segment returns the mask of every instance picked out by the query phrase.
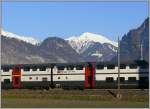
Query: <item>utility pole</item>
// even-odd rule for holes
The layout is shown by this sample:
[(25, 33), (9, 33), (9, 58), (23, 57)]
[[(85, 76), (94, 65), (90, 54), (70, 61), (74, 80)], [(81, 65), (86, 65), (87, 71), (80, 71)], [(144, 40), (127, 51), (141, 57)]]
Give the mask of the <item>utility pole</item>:
[(141, 55), (141, 62), (143, 59), (143, 45), (141, 41), (140, 47), (141, 51), (140, 49)]
[(118, 84), (117, 96), (115, 96), (119, 99), (121, 99), (120, 86), (120, 40), (118, 36), (118, 82), (117, 80)]

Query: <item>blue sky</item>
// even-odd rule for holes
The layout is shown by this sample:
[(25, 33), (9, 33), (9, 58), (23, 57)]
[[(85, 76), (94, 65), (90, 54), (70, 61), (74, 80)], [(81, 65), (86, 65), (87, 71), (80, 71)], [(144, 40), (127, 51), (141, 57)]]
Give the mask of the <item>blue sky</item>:
[(148, 17), (148, 2), (4, 2), (3, 5), (2, 21), (3, 25), (2, 25), (4, 30), (18, 34), (18, 35), (31, 36), (39, 40), (42, 40), (50, 36), (57, 36), (63, 38), (67, 38), (71, 36), (77, 35), (77, 36), (83, 33), (84, 32), (90, 32), (103, 35), (110, 39), (116, 41), (117, 39), (117, 35), (121, 37), (131, 29), (136, 28), (141, 25), (144, 20)]

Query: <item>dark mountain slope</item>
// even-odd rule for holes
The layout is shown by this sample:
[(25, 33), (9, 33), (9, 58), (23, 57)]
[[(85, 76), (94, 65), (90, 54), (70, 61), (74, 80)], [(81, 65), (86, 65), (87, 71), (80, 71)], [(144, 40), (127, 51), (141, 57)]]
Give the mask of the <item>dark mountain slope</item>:
[[(126, 35), (124, 35), (120, 43), (120, 51), (121, 61), (125, 62), (126, 61), (130, 61), (139, 60), (141, 57), (141, 43), (143, 46), (143, 57), (145, 61), (148, 61), (149, 55), (149, 18), (147, 18), (142, 24), (141, 26), (135, 29), (130, 30)], [(116, 56), (113, 60), (113, 61), (116, 60)]]
[(79, 61), (83, 61), (75, 51), (69, 46), (67, 42), (62, 39), (58, 38), (49, 38), (44, 41), (39, 46), (37, 45), (33, 45), (29, 43), (27, 43), (21, 40), (19, 40), (15, 38), (11, 38), (4, 36), (2, 36), (1, 39), (1, 60), (2, 64), (24, 64), (41, 63), (53, 63), (70, 62)]

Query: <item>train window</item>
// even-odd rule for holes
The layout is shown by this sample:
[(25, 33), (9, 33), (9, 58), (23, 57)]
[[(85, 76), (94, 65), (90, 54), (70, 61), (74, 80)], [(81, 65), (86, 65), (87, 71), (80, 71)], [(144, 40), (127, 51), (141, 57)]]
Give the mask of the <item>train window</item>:
[(5, 84), (10, 83), (10, 79), (4, 79), (4, 83), (7, 83)]
[(58, 70), (64, 70), (65, 67), (63, 66), (58, 66), (58, 68), (57, 66)]
[(122, 64), (120, 64), (120, 69), (126, 69), (126, 65)]
[(41, 71), (46, 71), (46, 67), (42, 67), (38, 69)]
[(21, 69), (19, 67), (15, 67), (15, 71), (19, 72)]
[(128, 81), (131, 82), (136, 82), (136, 77), (128, 77)]
[(108, 64), (107, 69), (115, 69), (115, 65), (109, 65)]
[(104, 65), (96, 65), (96, 68), (99, 69), (104, 69)]
[(142, 69), (148, 69), (149, 65), (146, 61), (144, 61), (138, 60), (140, 61), (136, 61), (137, 65)]
[(36, 80), (38, 80), (38, 77), (36, 77)]
[(66, 78), (67, 79), (68, 79), (67, 75)]
[(106, 77), (106, 82), (113, 82), (114, 81), (113, 77)]
[[(125, 82), (125, 78), (124, 77), (120, 77), (120, 82)], [(117, 83), (118, 81), (118, 76), (117, 78)]]
[(130, 69), (136, 69), (137, 67), (137, 65), (133, 64), (131, 64), (129, 65)]
[(9, 68), (3, 68), (3, 72), (9, 72)]
[(25, 71), (30, 71), (30, 68), (29, 67), (25, 67), (24, 70)]
[(149, 67), (146, 65), (141, 65), (140, 68), (143, 69), (147, 69)]
[(67, 70), (73, 70), (74, 68), (74, 66), (67, 66)]
[(142, 82), (144, 84), (149, 82), (149, 81), (148, 77), (140, 77), (140, 82)]
[(42, 81), (47, 81), (47, 78), (43, 77), (45, 78), (42, 78)]
[(78, 65), (77, 67), (76, 65), (76, 70), (83, 70), (83, 66), (82, 65)]
[(33, 66), (32, 71), (37, 71), (37, 69), (38, 68), (34, 67)]
[(29, 80), (32, 80), (32, 77), (29, 77)]

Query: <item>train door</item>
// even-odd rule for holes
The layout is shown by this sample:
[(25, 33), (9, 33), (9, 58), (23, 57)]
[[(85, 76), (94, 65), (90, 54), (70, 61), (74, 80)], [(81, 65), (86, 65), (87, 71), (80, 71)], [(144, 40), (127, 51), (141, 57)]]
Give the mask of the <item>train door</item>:
[(12, 75), (12, 82), (13, 88), (20, 88), (21, 86), (21, 68), (18, 64), (18, 66), (16, 66), (13, 68)]
[(85, 71), (85, 88), (94, 88), (94, 81), (95, 75), (94, 77), (95, 73), (95, 69), (93, 64), (90, 63), (86, 66)]

